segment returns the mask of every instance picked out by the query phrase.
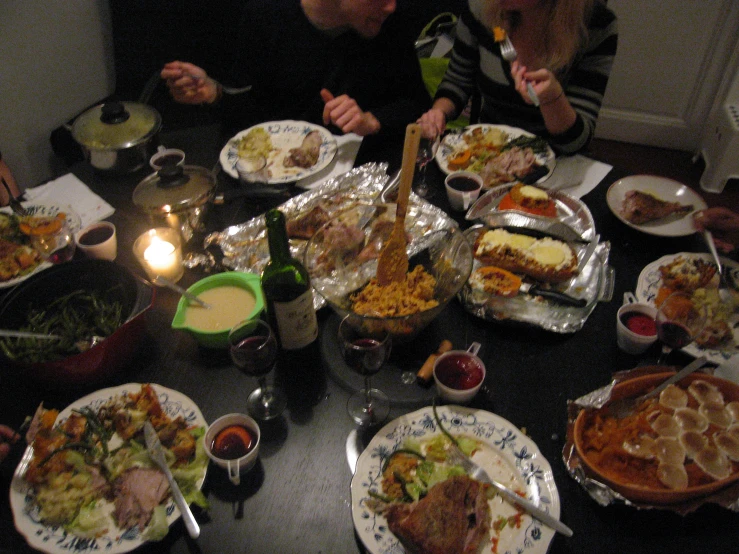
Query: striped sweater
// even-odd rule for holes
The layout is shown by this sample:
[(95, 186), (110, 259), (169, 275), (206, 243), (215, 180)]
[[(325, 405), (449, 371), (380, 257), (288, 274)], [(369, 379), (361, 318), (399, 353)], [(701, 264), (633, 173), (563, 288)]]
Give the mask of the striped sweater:
[(522, 128), (546, 139), (558, 153), (572, 154), (586, 147), (594, 135), (595, 126), (616, 52), (618, 35), (616, 15), (600, 2), (596, 2), (588, 27), (588, 40), (569, 67), (557, 76), (571, 105), (577, 114), (576, 122), (564, 133), (553, 135), (547, 131), (539, 109), (525, 102), (516, 90), (510, 72), (510, 64), (501, 58), (499, 45), (495, 43), (492, 31), (481, 20), (482, 3), (486, 0), (470, 0), (457, 23), (456, 37), (448, 70), (436, 93), (436, 98), (445, 97), (455, 103), (456, 113), (460, 113), (477, 86), (481, 96), (480, 121)]

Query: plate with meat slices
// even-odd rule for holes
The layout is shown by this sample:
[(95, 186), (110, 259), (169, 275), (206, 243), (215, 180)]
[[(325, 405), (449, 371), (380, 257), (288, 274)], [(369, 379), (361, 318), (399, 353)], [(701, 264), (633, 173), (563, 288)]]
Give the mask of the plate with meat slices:
[(224, 172), (238, 180), (236, 165), (239, 159), (251, 155), (262, 155), (267, 161), (266, 171), (267, 175), (266, 183), (271, 184), (290, 183), (312, 175), (326, 167), (334, 158), (337, 152), (337, 140), (326, 128), (303, 121), (286, 120), (262, 123), (240, 132), (230, 139), (221, 151), (219, 159)]
[(673, 237), (686, 236), (696, 232), (692, 218), (693, 213), (707, 208), (707, 205), (700, 195), (682, 183), (663, 177), (652, 175), (632, 175), (619, 180), (612, 184), (607, 191), (607, 204), (614, 215), (628, 226), (645, 233), (658, 236)]
[(462, 450), (486, 470), (490, 477), (506, 485), (558, 518), (560, 513), (560, 500), (551, 467), (534, 442), (508, 421), (490, 412), (452, 405), (435, 408), (426, 407), (398, 418), (381, 429), (358, 458), (351, 486), (352, 517), (357, 534), (370, 554), (398, 554), (412, 551), (445, 552), (516, 552), (530, 554), (545, 554), (555, 532), (505, 501), (465, 474), (463, 470), (446, 459), (445, 452), (450, 443), (443, 431), (450, 432)]
[(501, 184), (517, 181), (528, 183), (539, 183), (545, 180), (551, 175), (556, 163), (554, 152), (545, 140), (521, 129), (504, 125), (477, 124), (466, 127), (462, 133), (452, 133), (445, 135), (436, 153), (435, 158), (441, 170), (447, 174), (461, 170), (469, 171), (479, 174), (483, 179), (483, 188), (487, 190)]
[(161, 540), (181, 515), (170, 495), (166, 476), (149, 460), (142, 434), (144, 422), (149, 420), (157, 431), (168, 459), (172, 460), (172, 472), (188, 502), (207, 507), (207, 501), (201, 492), (209, 461), (202, 444), (207, 423), (198, 407), (191, 399), (177, 391), (154, 384), (131, 383), (99, 390), (77, 400), (61, 411), (40, 407), (31, 426), (34, 437), (14, 474), (10, 489), (10, 504), (16, 527), (31, 547), (50, 554), (107, 552), (113, 554), (130, 552), (147, 542)]

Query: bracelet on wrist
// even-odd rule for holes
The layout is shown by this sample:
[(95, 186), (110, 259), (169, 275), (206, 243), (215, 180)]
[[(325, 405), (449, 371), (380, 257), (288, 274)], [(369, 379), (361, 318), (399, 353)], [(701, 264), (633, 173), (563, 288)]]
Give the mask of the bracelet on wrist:
[(540, 107), (552, 104), (556, 102), (564, 95), (564, 91), (562, 90), (555, 98), (546, 102), (540, 103)]

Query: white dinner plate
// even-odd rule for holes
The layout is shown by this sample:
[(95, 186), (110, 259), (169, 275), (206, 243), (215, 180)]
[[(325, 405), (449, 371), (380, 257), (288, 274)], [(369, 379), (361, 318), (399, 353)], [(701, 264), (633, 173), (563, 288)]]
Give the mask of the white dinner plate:
[[(707, 205), (701, 196), (685, 185), (676, 181), (663, 177), (651, 175), (633, 175), (621, 179), (613, 183), (607, 191), (607, 204), (614, 215), (626, 225), (642, 232), (657, 236), (674, 237), (690, 235), (696, 232), (692, 218), (692, 213), (705, 209)], [(678, 202), (684, 205), (692, 205), (693, 209), (690, 213), (683, 215), (670, 216), (663, 219), (639, 225), (630, 222), (622, 216), (622, 206), (626, 193), (631, 190), (636, 190), (654, 195), (663, 201), (672, 202)]]
[[(37, 511), (31, 503), (32, 488), (24, 479), (16, 475), (12, 481), (10, 489), (10, 503), (14, 518), (16, 529), (24, 536), (31, 547), (50, 554), (84, 553), (103, 552), (110, 554), (120, 554), (132, 551), (148, 541), (143, 539), (137, 527), (125, 530), (114, 528), (107, 534), (94, 539), (85, 539), (68, 533), (61, 527), (45, 525), (38, 520)], [(152, 383), (164, 412), (171, 418), (181, 416), (189, 426), (208, 426), (198, 406), (188, 397), (178, 392)], [(57, 423), (69, 417), (73, 409), (80, 409), (86, 407), (96, 410), (111, 399), (127, 393), (138, 393), (141, 389), (141, 384), (129, 383), (124, 385), (103, 389), (92, 393), (72, 403), (59, 414)], [(166, 504), (167, 520), (170, 526), (180, 517), (180, 512), (170, 496)], [(207, 465), (197, 483), (198, 488), (202, 488), (207, 470)]]
[[(267, 167), (270, 173), (268, 184), (290, 183), (311, 176), (326, 167), (333, 159), (337, 151), (337, 142), (335, 138), (326, 128), (303, 121), (286, 120), (262, 123), (240, 132), (230, 139), (221, 151), (219, 160), (225, 172), (233, 178), (238, 179), (238, 174), (235, 167), (239, 158), (238, 145), (240, 139), (253, 129), (262, 128), (270, 135), (273, 149), (268, 156)], [(283, 161), (290, 149), (300, 147), (305, 136), (313, 131), (317, 131), (321, 134), (322, 140), (318, 161), (311, 168), (289, 167), (284, 167)]]
[[(509, 140), (522, 136), (535, 137), (532, 133), (519, 128), (504, 125), (482, 124), (476, 124), (466, 127), (462, 133), (450, 133), (445, 136), (435, 154), (435, 158), (440, 169), (447, 175), (455, 171), (449, 168), (447, 160), (448, 156), (465, 144), (463, 135), (475, 129), (480, 128), (484, 130), (495, 129), (505, 132), (508, 136)], [(545, 181), (551, 174), (556, 164), (555, 153), (548, 145), (546, 153), (536, 155), (536, 160), (539, 165), (545, 166), (548, 172), (536, 182), (539, 183)]]
[[(654, 301), (662, 284), (659, 268), (670, 263), (680, 256), (685, 259), (698, 258), (713, 263), (713, 257), (707, 253), (691, 253), (683, 252), (664, 256), (644, 267), (638, 278), (635, 294), (638, 301), (654, 305)], [(694, 342), (681, 350), (694, 357), (706, 356), (709, 361), (720, 365), (729, 359), (738, 355), (736, 348), (732, 352), (713, 349), (705, 349), (698, 347)], [(727, 258), (720, 257), (721, 262), (732, 274), (734, 282), (739, 282), (739, 263)], [(728, 323), (733, 330), (735, 346), (739, 344), (739, 314), (735, 311)], [(718, 278), (718, 273), (709, 285), (713, 287), (717, 286)]]
[[(484, 445), (473, 456), (486, 470), (491, 477), (525, 492), (527, 498), (558, 518), (560, 513), (559, 497), (551, 468), (533, 441), (508, 421), (490, 412), (451, 405), (437, 408), (437, 412), (445, 428), (453, 435), (468, 435)], [(369, 554), (402, 554), (405, 550), (388, 527), (385, 518), (369, 509), (365, 503), (370, 499), (369, 490), (381, 492), (381, 467), (389, 455), (402, 446), (406, 439), (422, 440), (441, 434), (431, 408), (426, 407), (396, 419), (385, 426), (376, 434), (359, 457), (351, 484), (352, 515), (355, 529)], [(497, 552), (511, 552), (533, 554), (546, 554), (555, 531), (524, 514), (520, 527), (506, 526), (501, 532)], [(490, 501), (493, 522), (501, 515), (507, 517), (517, 512), (497, 495)], [(491, 538), (495, 532), (491, 530), (487, 538), (481, 542), (479, 553), (491, 552)]]
[[(66, 220), (73, 237), (80, 229), (80, 217), (68, 206), (63, 207), (51, 204), (40, 204), (32, 202), (22, 202), (23, 207), (29, 210), (29, 215), (44, 216), (55, 216), (58, 212), (63, 212), (67, 214)], [(21, 276), (5, 281), (0, 281), (0, 289), (12, 287), (26, 280), (32, 276), (52, 266), (51, 262), (42, 260), (33, 270)], [(0, 212), (12, 214), (12, 210), (8, 207), (0, 208)]]

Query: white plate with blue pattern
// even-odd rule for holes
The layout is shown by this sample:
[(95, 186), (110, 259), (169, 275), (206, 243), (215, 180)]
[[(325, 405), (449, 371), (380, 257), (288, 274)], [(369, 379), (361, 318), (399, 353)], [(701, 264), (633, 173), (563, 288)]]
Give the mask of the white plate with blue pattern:
[[(334, 158), (337, 152), (337, 140), (326, 128), (303, 121), (285, 120), (262, 123), (249, 128), (238, 133), (227, 142), (220, 154), (219, 161), (224, 171), (233, 178), (238, 179), (238, 174), (236, 167), (239, 157), (238, 146), (241, 139), (251, 131), (258, 128), (262, 128), (269, 134), (273, 149), (267, 157), (268, 184), (276, 184), (291, 183), (310, 176), (325, 168)], [(290, 149), (300, 147), (305, 137), (312, 131), (318, 131), (322, 139), (318, 160), (311, 168), (291, 167), (284, 167), (283, 161)]]
[[(10, 487), (10, 505), (13, 513), (16, 529), (23, 535), (30, 546), (40, 551), (52, 554), (65, 554), (69, 552), (80, 554), (92, 553), (121, 554), (129, 552), (147, 542), (141, 535), (137, 526), (125, 530), (114, 527), (107, 533), (100, 537), (89, 539), (70, 534), (61, 527), (45, 525), (38, 518), (38, 508), (33, 502), (32, 487), (16, 472)], [(197, 405), (188, 397), (178, 392), (152, 383), (164, 413), (172, 419), (181, 416), (189, 426), (198, 426), (207, 427), (207, 423)], [(90, 394), (72, 403), (59, 414), (57, 423), (69, 417), (73, 409), (80, 409), (86, 407), (96, 410), (114, 397), (119, 397), (127, 393), (138, 393), (141, 389), (141, 384), (134, 383), (103, 389)], [(180, 517), (180, 513), (170, 496), (166, 505), (167, 520), (170, 526)], [(207, 470), (207, 465), (197, 483), (198, 488), (202, 488)]]
[[(454, 436), (465, 435), (473, 438), (481, 444), (481, 448), (473, 454), (473, 459), (482, 465), (491, 477), (501, 481), (518, 491), (557, 518), (560, 514), (560, 502), (551, 467), (534, 442), (508, 421), (494, 414), (484, 411), (452, 405), (438, 407), (437, 412), (444, 428)], [(397, 418), (379, 431), (359, 457), (351, 484), (352, 515), (355, 528), (369, 554), (402, 554), (406, 551), (388, 527), (386, 519), (368, 508), (369, 491), (381, 492), (382, 482), (381, 468), (385, 460), (409, 438), (423, 441), (441, 433), (430, 406)], [(546, 554), (554, 534), (553, 530), (524, 514), (518, 518), (520, 525), (507, 525), (499, 532), (491, 530), (487, 538), (480, 543), (479, 552), (489, 552), (494, 538), (498, 540), (497, 551), (533, 554)], [(497, 496), (491, 499), (492, 523), (501, 518), (516, 517), (517, 510)]]

